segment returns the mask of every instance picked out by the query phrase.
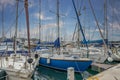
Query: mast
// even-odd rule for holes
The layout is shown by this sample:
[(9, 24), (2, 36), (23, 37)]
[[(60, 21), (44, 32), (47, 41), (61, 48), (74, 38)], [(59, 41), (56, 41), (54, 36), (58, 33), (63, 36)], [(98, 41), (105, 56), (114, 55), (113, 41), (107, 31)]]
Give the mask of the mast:
[(79, 28), (81, 31), (83, 37), (83, 41), (84, 41), (87, 48), (87, 57), (89, 57), (89, 56), (88, 52), (89, 54), (87, 42), (83, 31), (82, 26), (80, 22), (79, 16), (76, 8), (74, 0), (72, 0), (73, 5), (75, 10), (76, 15), (79, 27)]
[(94, 17), (96, 22), (96, 24), (99, 30), (101, 38), (102, 38), (105, 48), (106, 49), (107, 49), (107, 45), (104, 39), (104, 37), (101, 30), (97, 20), (97, 18), (95, 14), (94, 9), (92, 5), (90, 0), (89, 1), (89, 3)]
[(14, 42), (14, 49), (16, 55), (16, 48), (17, 42), (16, 41), (17, 37), (17, 33), (18, 23), (18, 10), (19, 0), (16, 0), (16, 8), (17, 6), (16, 11), (16, 22), (15, 29)]
[(107, 43), (107, 48), (108, 46), (108, 32), (107, 19), (107, 0), (104, 0), (104, 22), (105, 34), (104, 33), (105, 37), (106, 41), (107, 39), (106, 45)]
[(40, 33), (41, 25), (41, 0), (39, 0), (39, 43), (41, 39), (41, 31)]
[(60, 27), (59, 24), (59, 0), (57, 0), (57, 19), (58, 31), (58, 37), (60, 37), (60, 33), (59, 28)]
[(28, 5), (28, 0), (25, 0), (25, 5), (24, 3), (25, 7), (26, 19), (27, 31), (28, 43), (28, 49), (29, 55), (31, 58), (30, 51), (30, 37), (29, 33), (30, 35), (29, 26), (29, 18)]
[(78, 36), (77, 42), (77, 46), (79, 50), (80, 48), (80, 28), (77, 22), (78, 31), (77, 29), (78, 34), (77, 38)]
[(2, 4), (2, 38), (4, 38), (5, 37), (4, 32), (4, 4)]
[(107, 0), (104, 0), (104, 34), (105, 36), (104, 37), (106, 45), (105, 47), (104, 45), (104, 53), (107, 53), (108, 43), (108, 34), (107, 21)]
[[(60, 38), (60, 30), (59, 19), (60, 15), (59, 17), (59, 0), (57, 0), (57, 21), (58, 31), (57, 29), (58, 33), (57, 35), (58, 37), (58, 41)], [(60, 54), (60, 47), (58, 47), (58, 54)]]

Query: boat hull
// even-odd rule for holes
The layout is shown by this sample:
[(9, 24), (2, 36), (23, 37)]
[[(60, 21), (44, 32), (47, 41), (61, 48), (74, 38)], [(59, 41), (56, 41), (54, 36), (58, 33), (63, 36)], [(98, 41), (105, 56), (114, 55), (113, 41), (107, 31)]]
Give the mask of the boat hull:
[[(0, 54), (1, 56), (5, 55), (9, 55), (14, 54), (14, 51), (10, 51), (0, 50)], [(17, 54), (23, 54), (24, 55), (28, 54), (28, 51), (16, 51)]]
[[(44, 66), (55, 69), (61, 70), (65, 70), (66, 71), (68, 67), (73, 67), (76, 73), (77, 72), (83, 72), (84, 71), (91, 65), (92, 61), (90, 60), (67, 60), (53, 59), (43, 58), (41, 57), (39, 61), (40, 65)], [(48, 62), (49, 62), (49, 63), (48, 64)]]

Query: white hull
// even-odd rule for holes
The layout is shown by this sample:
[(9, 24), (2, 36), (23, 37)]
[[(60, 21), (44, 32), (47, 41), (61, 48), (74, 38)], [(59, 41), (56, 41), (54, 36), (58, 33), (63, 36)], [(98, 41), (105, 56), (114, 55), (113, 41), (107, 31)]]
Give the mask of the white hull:
[(116, 54), (112, 54), (111, 56), (114, 61), (120, 61), (120, 55)]
[(24, 71), (17, 70), (9, 69), (5, 69), (8, 76), (7, 77), (8, 80), (33, 80), (31, 79), (32, 73), (32, 71), (26, 71), (28, 70)]
[[(108, 56), (104, 54), (104, 50), (102, 48), (100, 49), (94, 47), (90, 47), (89, 50), (89, 54), (88, 58), (92, 59), (94, 61), (92, 62), (97, 62), (102, 63), (106, 60)], [(73, 55), (77, 55), (81, 57), (87, 57), (87, 49), (84, 47), (83, 47), (79, 49), (75, 48), (68, 48), (69, 53)]]
[(115, 48), (110, 51), (111, 55), (111, 58), (115, 61), (120, 61), (120, 50), (116, 48)]
[[(31, 78), (33, 74), (35, 68), (38, 62), (39, 58), (35, 60), (34, 58), (32, 64), (29, 64), (27, 61), (28, 57), (26, 60), (26, 56), (19, 56), (21, 57), (17, 56), (16, 55), (16, 59), (14, 56), (9, 56), (6, 60), (6, 57), (1, 57), (0, 61), (1, 59), (0, 63), (1, 69), (5, 70), (7, 74), (7, 80), (33, 80)], [(26, 63), (26, 67), (25, 65)]]

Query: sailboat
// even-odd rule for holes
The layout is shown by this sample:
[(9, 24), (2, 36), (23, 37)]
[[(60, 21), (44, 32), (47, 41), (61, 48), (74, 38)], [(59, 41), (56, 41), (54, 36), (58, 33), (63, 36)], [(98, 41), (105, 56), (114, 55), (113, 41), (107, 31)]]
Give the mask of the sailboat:
[(41, 42), (41, 16), (40, 18), (41, 14), (41, 0), (39, 0), (39, 30), (38, 28), (39, 32), (39, 39), (37, 43), (36, 44), (37, 46), (31, 50), (34, 52), (42, 52), (40, 51), (45, 52), (43, 51), (47, 52), (45, 51), (49, 52), (48, 47), (45, 46), (47, 45), (48, 46), (49, 43), (50, 45), (54, 43), (45, 42)]
[(111, 61), (109, 62), (114, 61), (120, 61), (120, 49), (117, 47), (111, 47), (113, 48), (109, 49), (109, 54), (108, 61)]
[(50, 51), (45, 53), (40, 53), (40, 59), (39, 61), (40, 65), (55, 69), (62, 70), (66, 71), (68, 67), (73, 67), (76, 73), (77, 72), (81, 72), (85, 71), (91, 64), (92, 62), (93, 61), (87, 58), (77, 57), (69, 54), (69, 52), (63, 51), (60, 49), (60, 45), (59, 30), (59, 0), (57, 0), (57, 18), (58, 32), (58, 37), (55, 41), (54, 44), (55, 42), (54, 47), (55, 47), (52, 51), (51, 49), (51, 53)]
[[(0, 42), (0, 52), (1, 56), (3, 54), (9, 55), (14, 53), (14, 48), (13, 50), (14, 45), (14, 41), (11, 39), (8, 38), (4, 39), (4, 40)], [(23, 54), (27, 54), (28, 52), (28, 50), (22, 47), (24, 46), (20, 45), (20, 44), (17, 40), (16, 51), (18, 53)]]
[[(11, 38), (6, 38), (4, 30), (4, 4), (2, 4), (2, 37), (0, 41), (0, 55), (5, 55), (3, 54), (9, 55), (14, 53), (14, 48), (13, 50), (14, 44), (14, 40)], [(19, 45), (21, 44), (17, 41), (16, 40), (17, 45), (16, 46), (16, 52), (19, 53), (23, 53), (27, 54), (28, 52), (25, 48), (24, 49), (22, 45)]]
[[(16, 45), (17, 31), (17, 18), (19, 17), (16, 17), (16, 29), (15, 34), (16, 32), (14, 39), (15, 46), (14, 49), (14, 54), (12, 54), (9, 56), (4, 56), (6, 57), (2, 56), (0, 58), (0, 69), (5, 70), (7, 74), (6, 79), (9, 80), (32, 80), (32, 76), (33, 74), (39, 59), (37, 54), (33, 55), (35, 54), (31, 55), (30, 53), (30, 49), (29, 52), (29, 56), (20, 54), (17, 54), (16, 49), (16, 47), (17, 43)], [(29, 27), (29, 23), (28, 8), (28, 0), (25, 0), (25, 9), (27, 18), (26, 19), (27, 24), (27, 28)], [(18, 6), (19, 0), (16, 1), (17, 7), (17, 15), (18, 13)], [(28, 37), (28, 41), (29, 43), (29, 39)], [(36, 57), (33, 57), (34, 56)]]

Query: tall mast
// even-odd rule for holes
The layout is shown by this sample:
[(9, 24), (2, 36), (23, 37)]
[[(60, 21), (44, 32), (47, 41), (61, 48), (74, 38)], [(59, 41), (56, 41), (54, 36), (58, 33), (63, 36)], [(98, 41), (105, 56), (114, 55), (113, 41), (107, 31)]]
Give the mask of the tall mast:
[[(106, 4), (107, 0), (104, 0), (104, 37), (106, 45), (105, 47), (104, 45), (104, 53), (107, 53), (108, 43), (107, 45), (108, 40), (106, 39), (108, 39), (107, 34), (108, 36), (107, 31), (107, 9)], [(106, 41), (107, 41), (107, 42), (106, 43)]]
[(89, 54), (87, 42), (83, 31), (81, 23), (79, 17), (75, 4), (74, 0), (72, 0), (73, 5), (75, 10), (76, 15), (79, 27), (79, 28), (81, 31), (83, 37), (83, 41), (84, 41), (87, 48), (87, 57), (89, 57), (89, 56), (88, 52)]
[(40, 32), (41, 26), (41, 0), (39, 0), (39, 42), (41, 39), (41, 30)]
[(28, 0), (25, 0), (25, 5), (24, 3), (25, 7), (26, 19), (27, 31), (28, 43), (28, 49), (29, 55), (31, 58), (30, 51), (30, 36), (29, 23), (29, 18), (28, 5)]
[[(107, 47), (106, 43), (104, 39), (104, 37), (101, 30), (97, 20), (97, 18), (95, 14), (94, 9), (92, 5), (90, 0), (89, 1), (89, 3), (94, 17), (96, 22), (96, 24), (100, 33), (100, 35), (103, 41), (105, 48), (106, 49), (107, 49)], [(105, 51), (106, 51), (107, 50), (105, 50)]]
[[(104, 37), (107, 41), (108, 43), (108, 32), (107, 19), (107, 0), (104, 0), (104, 22), (105, 34), (104, 33), (105, 37)], [(108, 45), (107, 42), (106, 44)]]
[(79, 50), (80, 46), (80, 28), (77, 22), (78, 31), (77, 29), (78, 34), (77, 38), (78, 36), (77, 42), (77, 46)]
[(2, 38), (4, 38), (5, 37), (4, 32), (4, 4), (2, 4)]
[[(58, 33), (57, 35), (58, 37), (58, 41), (60, 38), (60, 30), (59, 19), (60, 15), (59, 17), (59, 0), (57, 0), (57, 21), (58, 31), (57, 29)], [(58, 47), (58, 54), (60, 54), (60, 47)]]
[(18, 8), (19, 0), (16, 0), (16, 21), (15, 30), (14, 43), (14, 50), (16, 55), (16, 49), (17, 41), (16, 43), (17, 33), (18, 21)]
[(60, 27), (59, 24), (59, 0), (57, 0), (57, 20), (58, 32), (58, 39), (60, 37), (60, 33), (59, 28)]

